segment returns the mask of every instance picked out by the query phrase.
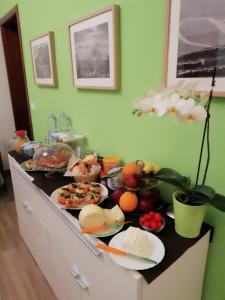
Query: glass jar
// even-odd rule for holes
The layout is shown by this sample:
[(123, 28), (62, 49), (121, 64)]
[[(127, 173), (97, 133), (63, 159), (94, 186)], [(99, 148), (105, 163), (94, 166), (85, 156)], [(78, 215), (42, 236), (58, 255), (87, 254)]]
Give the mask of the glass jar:
[(15, 149), (17, 153), (21, 154), (22, 152), (22, 145), (29, 141), (29, 139), (27, 135), (27, 131), (25, 130), (19, 130), (15, 132), (15, 136), (16, 135), (14, 139), (14, 149)]
[(59, 141), (59, 122), (56, 116), (52, 113), (49, 115), (48, 122), (48, 142), (53, 144)]

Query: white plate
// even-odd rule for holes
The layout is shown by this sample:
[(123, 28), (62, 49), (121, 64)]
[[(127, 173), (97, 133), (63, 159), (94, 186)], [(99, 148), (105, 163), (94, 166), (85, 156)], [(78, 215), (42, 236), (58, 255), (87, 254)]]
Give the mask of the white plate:
[[(99, 204), (103, 202), (108, 196), (108, 190), (104, 185), (97, 183), (95, 183), (101, 186), (101, 198), (99, 202), (96, 204)], [(50, 196), (53, 201), (60, 207), (62, 207), (66, 209), (64, 205), (60, 204), (57, 199), (58, 191), (61, 188), (65, 188), (68, 186), (66, 185), (64, 186), (59, 188), (52, 192), (51, 196)], [(74, 210), (79, 210), (83, 208), (83, 207), (87, 205), (88, 204), (84, 203), (82, 204), (77, 207), (73, 208), (68, 208)], [(91, 182), (94, 183), (96, 182)]]
[[(117, 264), (125, 268), (133, 270), (144, 270), (156, 266), (156, 264), (152, 263), (151, 262), (141, 258), (134, 258), (126, 255), (120, 256), (109, 252), (109, 254), (113, 261)], [(159, 238), (153, 234), (149, 232), (145, 231), (149, 239), (149, 241), (151, 245), (151, 251), (149, 254), (148, 258), (156, 261), (159, 263), (161, 262), (165, 254), (165, 248), (163, 244)], [(112, 238), (109, 244), (109, 246), (124, 250), (127, 250), (122, 246), (122, 241), (126, 232), (127, 231), (122, 231), (116, 235)]]
[(94, 237), (106, 237), (111, 236), (117, 233), (123, 228), (124, 224), (120, 224), (122, 225), (115, 225), (111, 226), (105, 230), (98, 233), (94, 233), (88, 234)]

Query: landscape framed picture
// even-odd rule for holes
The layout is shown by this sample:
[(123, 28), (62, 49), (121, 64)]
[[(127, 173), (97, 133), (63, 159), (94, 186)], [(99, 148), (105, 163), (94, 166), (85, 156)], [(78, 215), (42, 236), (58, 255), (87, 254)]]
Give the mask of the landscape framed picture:
[(57, 86), (57, 80), (56, 65), (55, 52), (54, 37), (54, 33), (50, 31), (50, 32), (44, 34), (31, 40), (30, 43), (31, 52), (33, 69), (35, 83), (40, 86)]
[(197, 82), (196, 89), (200, 91), (209, 91), (212, 79), (213, 70), (216, 66), (216, 85), (214, 88), (214, 96), (225, 96), (225, 9), (224, 0), (167, 0), (166, 46), (165, 51), (164, 76), (164, 84), (168, 86), (172, 85), (182, 80), (190, 82)]
[(120, 86), (119, 44), (119, 6), (113, 5), (109, 7), (98, 11), (80, 19), (69, 25), (69, 34), (71, 50), (71, 55), (74, 85), (78, 88), (93, 89), (101, 89), (118, 90)]

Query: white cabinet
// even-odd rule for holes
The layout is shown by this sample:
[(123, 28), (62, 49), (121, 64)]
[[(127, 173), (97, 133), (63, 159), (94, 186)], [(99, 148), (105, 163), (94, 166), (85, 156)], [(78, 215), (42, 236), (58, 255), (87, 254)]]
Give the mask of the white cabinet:
[[(11, 167), (11, 172), (15, 197), (16, 206), (20, 233), (30, 250), (46, 277), (51, 277), (51, 266), (49, 262), (49, 238), (48, 234), (47, 225), (42, 216), (42, 211), (37, 209), (36, 204), (41, 200), (40, 197), (28, 183), (23, 176), (19, 173), (19, 169), (15, 167)], [(28, 176), (26, 180), (29, 180)]]
[(145, 280), (139, 272), (127, 270), (116, 265), (110, 258), (108, 254), (97, 249), (93, 245), (100, 240), (84, 237), (77, 226), (78, 221), (51, 201), (48, 197), (32, 183), (32, 179), (27, 173), (22, 170), (17, 162), (13, 158), (9, 156), (10, 165), (15, 196), (20, 233), (40, 267), (59, 300), (127, 300), (201, 300), (201, 295), (209, 238), (209, 232), (198, 241), (151, 283), (147, 284)]

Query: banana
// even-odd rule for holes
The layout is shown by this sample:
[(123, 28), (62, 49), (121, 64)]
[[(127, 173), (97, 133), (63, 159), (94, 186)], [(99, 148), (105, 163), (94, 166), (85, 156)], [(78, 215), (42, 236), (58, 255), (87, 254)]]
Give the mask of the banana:
[(160, 169), (160, 167), (156, 164), (150, 161), (144, 161), (144, 165), (143, 170), (145, 174), (149, 174), (152, 173), (156, 174)]

